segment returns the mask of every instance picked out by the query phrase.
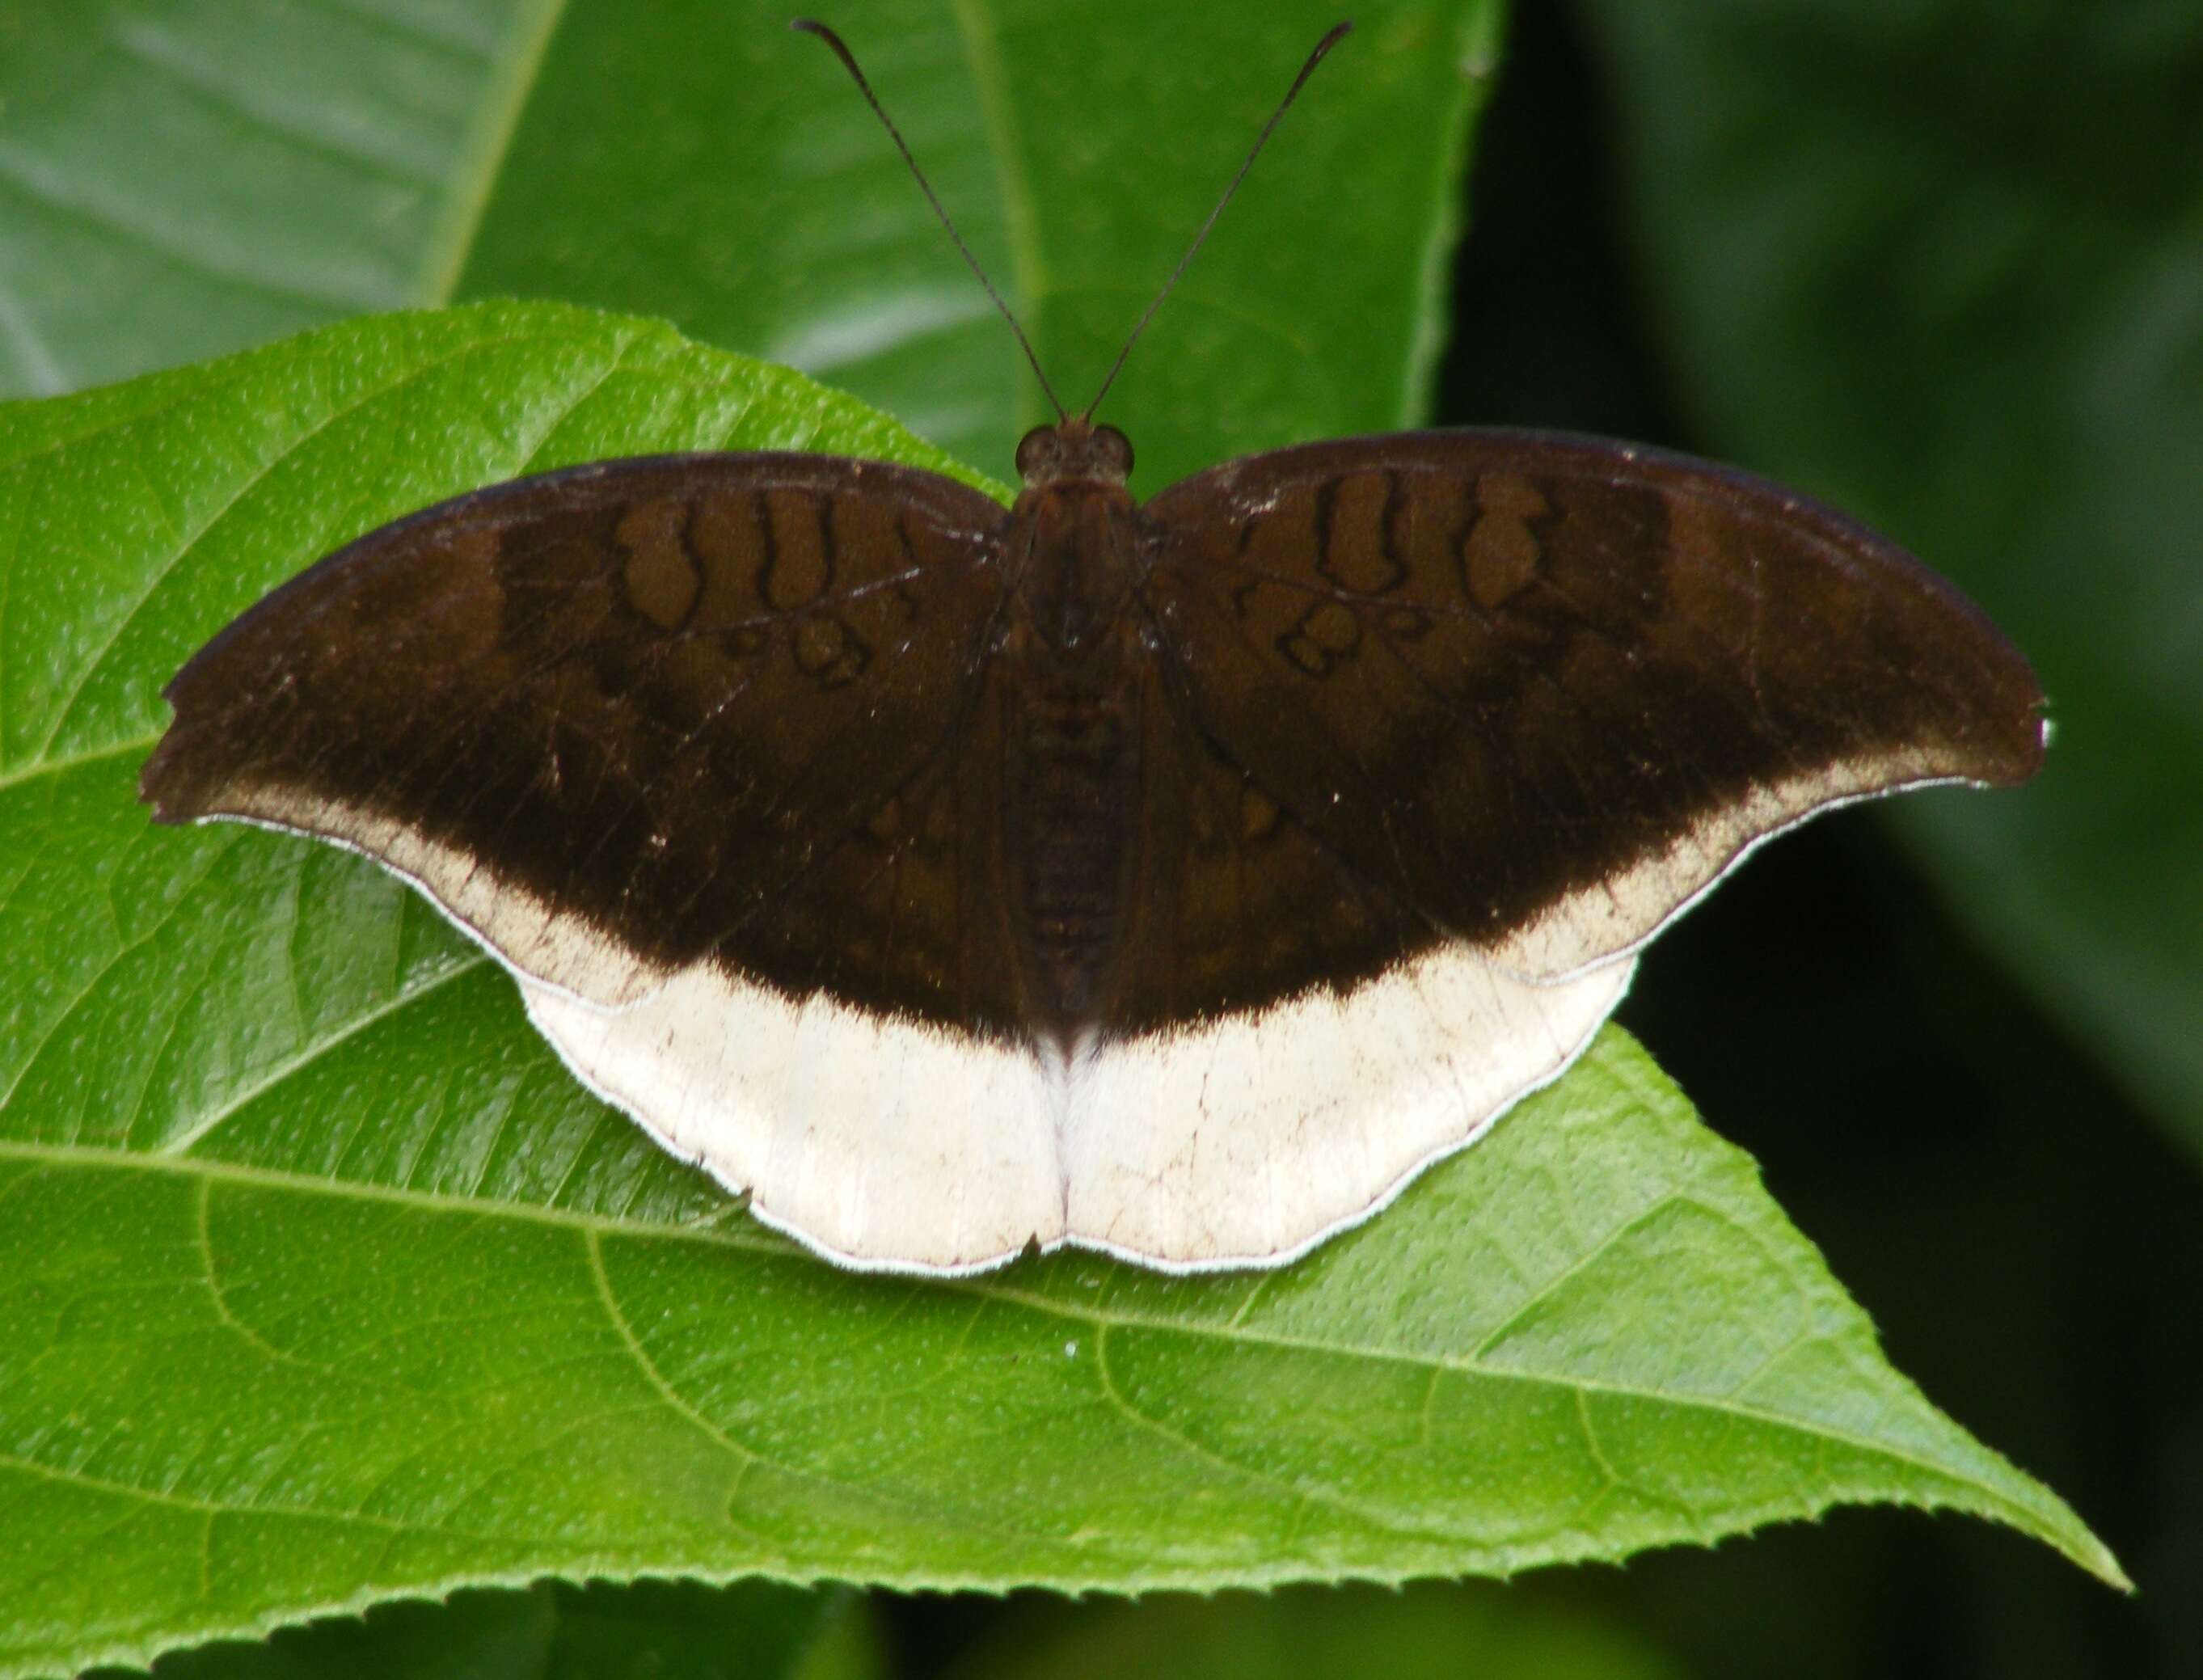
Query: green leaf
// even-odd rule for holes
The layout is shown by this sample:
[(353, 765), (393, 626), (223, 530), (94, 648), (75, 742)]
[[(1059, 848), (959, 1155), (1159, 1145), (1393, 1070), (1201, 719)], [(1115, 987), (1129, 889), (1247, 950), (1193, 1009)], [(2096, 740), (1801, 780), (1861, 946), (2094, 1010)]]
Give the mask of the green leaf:
[(0, 1036), (0, 1673), (71, 1668), (466, 1585), (658, 1574), (1112, 1590), (1508, 1571), (1719, 1535), (1851, 1500), (1951, 1506), (2009, 1523), (2114, 1582), (2118, 1565), (2061, 1502), (1946, 1420), (1881, 1358), (1870, 1327), (1756, 1180), (1622, 1034), (1609, 1031), (1580, 1068), (1366, 1227), (1282, 1273), (1178, 1281), (1073, 1256), (949, 1286), (847, 1275), (776, 1239), (577, 1087), (526, 1026), (511, 982), (395, 881), (334, 849), (232, 826), (157, 831), (133, 798), (136, 768), (165, 721), (158, 686), (197, 644), (269, 586), (355, 533), (466, 486), (588, 458), (676, 448), (809, 447), (943, 464), (893, 423), (794, 375), (686, 343), (662, 326), (554, 306), (502, 305), (345, 324), (216, 364), (0, 413), (0, 946), (11, 953)]
[(1635, 226), (1667, 322), (1670, 366), (1715, 447), (1836, 497), (1963, 582), (2038, 663), (2058, 732), (2037, 784), (1989, 809), (1969, 801), (1910, 802), (1896, 815), (1957, 906), (2102, 1055), (2106, 1067), (2200, 1149), (2203, 1141), (2203, 654), (2194, 606), (2203, 530), (2203, 38), (2187, 5), (2097, 8), (1945, 0), (1897, 7), (1595, 1), (1589, 7), (1620, 94)]
[(294, 0), (281, 5), (222, 0), (164, 0), (157, 8), (117, 0), (18, 0), (0, 10), (0, 395), (52, 393), (233, 350), (364, 311), (444, 301), (472, 241), (485, 192), (558, 0)]
[[(459, 295), (542, 294), (666, 316), (694, 334), (830, 377), (968, 460), (1004, 470), (1021, 430), (1051, 415), (1028, 369), (836, 62), (770, 6), (677, 0), (652, 7), (576, 4), (558, 31), (483, 222)], [(1081, 407), (1228, 180), (1307, 51), (1340, 16), (1336, 0), (1189, 6), (1162, 0), (1069, 9), (1052, 0), (953, 4), (913, 29), (909, 7), (874, 1), (836, 8), (830, 21), (847, 37), (980, 261), (1018, 311), (1063, 402)], [(1110, 396), (1108, 416), (1134, 436), (1149, 489), (1249, 449), (1420, 422), (1439, 340), (1468, 123), (1492, 62), (1499, 10), (1486, 0), (1395, 0), (1368, 9), (1287, 119)]]
[[(47, 393), (233, 349), (363, 309), (519, 294), (663, 316), (705, 339), (829, 376), (968, 459), (1006, 472), (1019, 431), (1047, 413), (1032, 376), (842, 69), (818, 43), (790, 33), (780, 0), (303, 0), (289, 8), (182, 0), (153, 12), (104, 0), (37, 0), (0, 46), (0, 220), (25, 234), (0, 244), (0, 392)], [(832, 11), (978, 255), (1020, 314), (1066, 403), (1083, 405), (1315, 40), (1338, 17), (1334, 0), (1066, 8), (1052, 0), (930, 6), (843, 0)], [(1497, 0), (1393, 0), (1372, 9), (1286, 122), (1110, 398), (1110, 417), (1135, 435), (1149, 488), (1244, 450), (1420, 421), (1439, 339), (1468, 123), (1494, 55)]]

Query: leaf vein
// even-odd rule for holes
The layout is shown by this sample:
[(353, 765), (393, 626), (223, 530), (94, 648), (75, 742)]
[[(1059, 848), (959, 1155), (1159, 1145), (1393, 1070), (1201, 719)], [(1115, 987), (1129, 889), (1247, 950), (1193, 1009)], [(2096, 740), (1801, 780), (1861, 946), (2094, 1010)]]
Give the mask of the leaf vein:
[(478, 967), (484, 959), (467, 955), (408, 991), (375, 1005), (314, 1041), (301, 1052), (271, 1064), (261, 1075), (235, 1090), (227, 1099), (186, 1129), (147, 1154), (157, 1156), (183, 1157), (220, 1125), (275, 1085), (391, 1015), (418, 1002)]
[(1131, 1404), (1116, 1381), (1109, 1362), (1109, 1325), (1098, 1325), (1095, 1335), (1095, 1370), (1102, 1395), (1122, 1417), (1137, 1429), (1151, 1435), (1192, 1457), (1244, 1482), (1279, 1493), (1300, 1507), (1319, 1505), (1350, 1517), (1381, 1534), (1420, 1537), (1421, 1530), (1389, 1521), (1382, 1515), (1331, 1488), (1305, 1484), (1242, 1461), (1196, 1439)]

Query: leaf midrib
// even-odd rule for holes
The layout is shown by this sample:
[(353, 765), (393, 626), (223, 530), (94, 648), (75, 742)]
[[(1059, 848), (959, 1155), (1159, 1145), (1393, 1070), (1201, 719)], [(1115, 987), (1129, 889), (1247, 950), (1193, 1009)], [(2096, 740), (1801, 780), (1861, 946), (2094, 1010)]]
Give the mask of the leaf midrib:
[(452, 300), (477, 241), (493, 191), (551, 41), (565, 12), (567, 0), (523, 0), (508, 22), (505, 40), (494, 52), (476, 116), (459, 149), (459, 160), (452, 171), (445, 209), (422, 251), (420, 267), (422, 302), (431, 306), (447, 306)]

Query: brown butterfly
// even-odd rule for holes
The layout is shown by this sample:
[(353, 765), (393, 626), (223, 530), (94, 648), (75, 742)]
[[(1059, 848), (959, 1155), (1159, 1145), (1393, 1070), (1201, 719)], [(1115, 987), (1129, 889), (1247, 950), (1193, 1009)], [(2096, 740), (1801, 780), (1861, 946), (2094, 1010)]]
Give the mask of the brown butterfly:
[[(1014, 507), (923, 470), (829, 456), (722, 453), (606, 462), (480, 490), (365, 535), (264, 600), (207, 645), (168, 688), (177, 717), (141, 778), (162, 821), (240, 819), (336, 841), (403, 874), (516, 974), (532, 1019), (582, 1080), (813, 1249), (855, 1267), (953, 1274), (1070, 1243), (1173, 1270), (1279, 1263), (1368, 1215), (1578, 1056), (1627, 987), (1637, 949), (1763, 838), (1834, 804), (1929, 783), (2017, 784), (2040, 765), (2042, 698), (2026, 662), (1958, 592), (1868, 529), (1762, 479), (1671, 454), (1598, 440), (1506, 431), (1434, 431), (1312, 444), (1226, 463), (1134, 505), (1130, 443), (1087, 411), (1024, 439)], [(1344, 27), (1303, 65), (1272, 127)]]

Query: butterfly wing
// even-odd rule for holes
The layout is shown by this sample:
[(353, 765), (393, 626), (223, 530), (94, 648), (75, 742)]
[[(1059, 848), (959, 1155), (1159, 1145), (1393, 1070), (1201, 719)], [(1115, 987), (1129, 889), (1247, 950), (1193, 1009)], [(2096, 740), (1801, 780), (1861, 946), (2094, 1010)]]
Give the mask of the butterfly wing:
[(1144, 606), (1158, 659), (1148, 702), (1139, 878), (1105, 1030), (1076, 1081), (1064, 1136), (1067, 1227), (1077, 1239), (1179, 1266), (1277, 1262), (1375, 1211), (1428, 1162), (1478, 1138), (1514, 1101), (1563, 1071), (1621, 997), (1639, 944), (1759, 839), (1830, 804), (1934, 780), (2021, 781), (2041, 758), (2040, 695), (2023, 660), (1948, 586), (1860, 527), (1769, 484), (1699, 462), (1591, 441), (1514, 434), (1432, 434), (1319, 444), (1231, 463), (1169, 489), (1147, 505)]
[(1507, 973), (1544, 983), (1580, 974), (1633, 951), (1762, 839), (1830, 805), (1932, 782), (2016, 783), (2033, 774), (2042, 754), (2041, 694), (2024, 660), (1964, 597), (1899, 550), (1834, 512), (1747, 474), (1660, 452), (1561, 435), (1465, 430), (1312, 444), (1231, 463), (1166, 489), (1144, 509), (1157, 534), (1148, 600), (1189, 715), (1202, 737), (1367, 885), (1436, 936), (1465, 943)]
[(1003, 512), (981, 494), (930, 474), (817, 456), (729, 453), (610, 462), (494, 487), (377, 530), (321, 563), (245, 614), (190, 662), (168, 687), (176, 720), (143, 772), (142, 790), (163, 820), (237, 818), (322, 837), (369, 855), (409, 878), (524, 979), (603, 1009), (635, 1003), (708, 955), (783, 993), (836, 984), (871, 1006), (988, 1020), (1007, 1010), (954, 909), (964, 873), (992, 866), (909, 819), (944, 802), (999, 590), (992, 539)]
[(469, 496), (366, 537), (247, 613), (175, 679), (176, 722), (143, 778), (163, 819), (242, 818), (336, 839), (410, 876), (517, 972), (532, 1017), (580, 1077), (814, 1247), (853, 1264), (956, 1272), (1068, 1239), (1175, 1269), (1278, 1262), (1366, 1215), (1578, 1055), (1628, 984), (1631, 950), (1757, 839), (1828, 804), (1928, 780), (2023, 780), (2040, 758), (2039, 695), (2023, 660), (1949, 589), (1859, 528), (1760, 482), (1675, 458), (1570, 439), (1435, 434), (1318, 446), (1238, 461), (1170, 489), (1145, 509), (1143, 603), (1155, 664), (1125, 707), (1141, 735), (1137, 868), (1096, 1032), (1065, 1062), (1033, 1040), (1019, 985), (1003, 770), (1020, 700), (989, 655), (1004, 612), (1001, 510), (946, 479), (819, 457), (716, 457), (610, 464)]
[(945, 477), (811, 455), (715, 455), (617, 461), (494, 487), (369, 534), (260, 603), (195, 657), (168, 688), (177, 719), (141, 776), (162, 820), (242, 819), (321, 837), (367, 854), (410, 878), (516, 973), (532, 1019), (579, 1078), (809, 1244), (851, 1263), (938, 1269), (1001, 1260), (1060, 1219), (1053, 1085), (1022, 1038), (1001, 888), (1001, 695), (987, 653), (1001, 603), (998, 505)]

